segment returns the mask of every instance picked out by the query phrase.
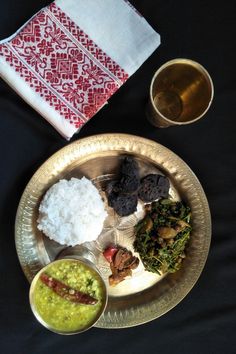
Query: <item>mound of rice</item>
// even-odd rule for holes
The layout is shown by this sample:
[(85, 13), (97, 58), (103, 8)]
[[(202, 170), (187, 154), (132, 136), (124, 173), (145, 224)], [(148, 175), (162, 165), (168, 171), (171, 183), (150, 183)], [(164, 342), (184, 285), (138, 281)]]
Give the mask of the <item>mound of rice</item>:
[(98, 191), (91, 181), (84, 177), (82, 179), (72, 178), (69, 180), (61, 180), (50, 188), (46, 193), (41, 203), (39, 208), (38, 229), (40, 230), (51, 239), (63, 245), (72, 246), (95, 240), (98, 237), (102, 230), (104, 221), (107, 215), (107, 214), (104, 208), (104, 204)]

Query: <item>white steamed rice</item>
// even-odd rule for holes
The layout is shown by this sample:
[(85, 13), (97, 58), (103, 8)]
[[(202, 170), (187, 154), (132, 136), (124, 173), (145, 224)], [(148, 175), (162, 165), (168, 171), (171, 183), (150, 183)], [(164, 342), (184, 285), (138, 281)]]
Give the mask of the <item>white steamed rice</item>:
[(69, 180), (61, 180), (50, 188), (46, 193), (41, 203), (39, 208), (38, 229), (40, 230), (51, 239), (63, 245), (72, 246), (95, 240), (98, 237), (102, 230), (104, 221), (107, 215), (102, 199), (97, 189), (90, 180), (84, 177), (82, 179), (72, 178)]

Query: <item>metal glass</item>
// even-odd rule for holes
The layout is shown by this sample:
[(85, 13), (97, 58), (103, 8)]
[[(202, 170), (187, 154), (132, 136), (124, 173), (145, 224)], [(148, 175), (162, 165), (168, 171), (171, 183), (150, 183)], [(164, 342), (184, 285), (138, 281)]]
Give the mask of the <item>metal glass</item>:
[(185, 125), (196, 121), (203, 117), (209, 108), (213, 99), (214, 90), (213, 83), (209, 74), (199, 63), (188, 59), (175, 59), (166, 63), (159, 68), (153, 78), (150, 87), (150, 100), (148, 104), (147, 117), (152, 124), (160, 128), (164, 128), (173, 125)]

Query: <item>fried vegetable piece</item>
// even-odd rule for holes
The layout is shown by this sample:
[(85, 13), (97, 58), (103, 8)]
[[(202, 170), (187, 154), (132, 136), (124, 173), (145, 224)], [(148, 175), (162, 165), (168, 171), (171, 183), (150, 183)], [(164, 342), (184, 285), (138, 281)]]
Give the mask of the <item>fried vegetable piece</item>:
[(138, 165), (136, 161), (130, 156), (126, 156), (123, 161), (121, 167), (121, 173), (122, 175), (137, 176), (139, 175), (138, 169)]
[(108, 203), (116, 212), (119, 216), (127, 216), (135, 212), (137, 208), (138, 199), (136, 194), (132, 195), (134, 194), (129, 195), (125, 194), (121, 194), (113, 192), (109, 194), (108, 199)]
[(167, 198), (168, 196), (170, 186), (169, 179), (166, 177), (159, 174), (150, 174), (142, 178), (140, 187), (138, 195), (141, 200), (145, 202), (152, 202), (159, 198)]
[(152, 202), (160, 198), (167, 198), (169, 194), (170, 183), (168, 178), (162, 175), (158, 174), (150, 174), (146, 176), (140, 181), (139, 171), (138, 164), (133, 158), (128, 156), (129, 157), (125, 157), (121, 165), (121, 171), (120, 176), (118, 181), (109, 182), (106, 188), (106, 191), (108, 199), (108, 205), (114, 209), (119, 216), (126, 216), (130, 215), (136, 211), (138, 200), (138, 198), (147, 203)]
[(137, 195), (140, 182), (139, 175), (138, 164), (133, 158), (129, 157), (125, 157), (122, 163), (121, 168), (121, 172), (120, 177), (118, 181), (113, 181), (107, 184), (106, 191), (108, 198), (108, 202), (109, 206), (113, 208), (119, 216), (127, 216), (135, 212), (137, 207), (138, 199)]
[(129, 194), (137, 192), (138, 188), (139, 188), (140, 182), (139, 178), (136, 176), (122, 175), (122, 176), (117, 186), (118, 187), (120, 192), (125, 194)]
[(130, 157), (125, 157), (125, 158), (121, 166), (121, 176), (120, 180), (118, 184), (120, 192), (125, 193), (133, 193), (137, 191), (139, 187), (140, 181), (138, 165), (136, 161), (132, 158)]
[(110, 268), (112, 272), (112, 273), (109, 277), (109, 282), (110, 286), (114, 286), (118, 284), (122, 281), (128, 276), (132, 276), (132, 270), (137, 268), (139, 263), (139, 259), (137, 257), (133, 256), (132, 252), (127, 250), (128, 249), (118, 246), (108, 246), (110, 247), (106, 248), (103, 254), (106, 259), (110, 264)]

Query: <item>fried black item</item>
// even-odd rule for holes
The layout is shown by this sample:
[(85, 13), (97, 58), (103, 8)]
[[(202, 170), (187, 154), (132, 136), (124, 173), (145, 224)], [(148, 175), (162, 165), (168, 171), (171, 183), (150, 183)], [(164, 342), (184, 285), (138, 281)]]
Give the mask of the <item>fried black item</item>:
[(121, 174), (120, 179), (116, 187), (118, 188), (120, 192), (130, 194), (128, 193), (133, 193), (137, 191), (139, 187), (140, 183), (139, 171), (137, 162), (133, 159), (130, 157), (125, 157), (124, 161), (122, 162), (121, 169)]
[(128, 157), (125, 157), (122, 163), (121, 168), (121, 174), (123, 175), (136, 176), (138, 177), (139, 176), (138, 165), (136, 161), (131, 157), (127, 156)]
[(137, 162), (133, 158), (129, 157), (125, 157), (121, 165), (121, 172), (118, 181), (114, 181), (107, 184), (106, 191), (108, 199), (108, 205), (114, 209), (119, 216), (127, 216), (135, 212), (137, 207), (138, 199), (138, 191), (140, 184), (140, 180), (138, 166)]
[(118, 180), (109, 182), (106, 188), (106, 191), (108, 195), (112, 192), (120, 193), (125, 194), (129, 194), (137, 192), (140, 185), (140, 180), (138, 166), (137, 162), (130, 157), (125, 157), (121, 165), (121, 171)]
[(170, 185), (169, 180), (167, 177), (157, 174), (149, 174), (142, 179), (138, 194), (138, 196), (142, 201), (147, 202), (151, 202), (159, 198), (167, 198), (168, 196)]
[(108, 183), (107, 184), (105, 188), (105, 190), (108, 196), (112, 193), (112, 192), (119, 193), (120, 189), (119, 188), (118, 182), (116, 181), (111, 181)]
[(154, 201), (159, 198), (168, 198), (168, 196), (170, 185), (168, 178), (159, 174), (150, 174), (145, 177), (140, 181), (139, 171), (138, 164), (132, 157), (126, 156), (121, 165), (119, 179), (108, 183), (106, 190), (108, 201), (108, 205), (114, 209), (119, 216), (126, 216), (130, 215), (136, 211), (138, 200), (138, 198), (145, 202), (150, 202)]
[(118, 189), (119, 187), (119, 191), (122, 193), (128, 194), (137, 192), (138, 189), (140, 184), (140, 181), (138, 177), (134, 176), (123, 175), (117, 186)]
[(131, 195), (112, 192), (108, 195), (108, 202), (109, 206), (113, 208), (119, 216), (127, 216), (135, 212), (136, 210), (138, 201), (137, 194), (129, 194)]
[(169, 179), (165, 176), (160, 175), (158, 182), (159, 191), (161, 199), (162, 198), (168, 198), (169, 194), (170, 184)]

